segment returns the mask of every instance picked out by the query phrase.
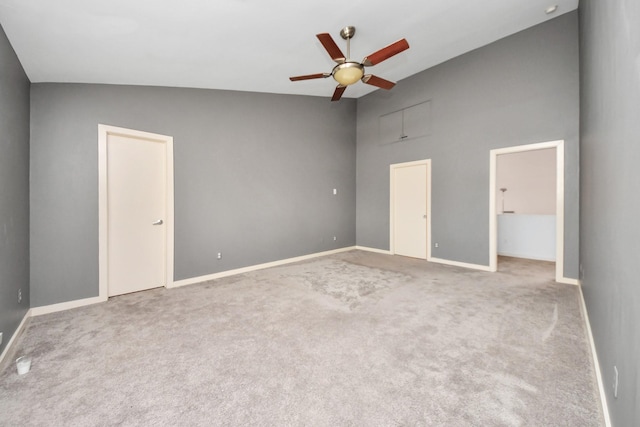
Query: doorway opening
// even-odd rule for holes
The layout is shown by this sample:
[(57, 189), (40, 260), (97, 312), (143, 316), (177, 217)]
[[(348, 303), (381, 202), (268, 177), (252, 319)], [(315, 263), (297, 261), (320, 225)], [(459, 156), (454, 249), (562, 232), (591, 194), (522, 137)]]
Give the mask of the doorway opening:
[[(567, 282), (564, 276), (564, 140), (554, 141), (496, 149), (490, 151), (490, 217), (490, 271), (498, 271), (498, 222), (500, 218), (500, 228), (504, 230), (520, 230), (521, 236), (516, 236), (513, 240), (534, 238), (527, 242), (514, 242), (509, 246), (505, 240), (500, 242), (506, 245), (508, 251), (514, 251), (512, 255), (529, 258), (555, 261), (555, 281), (560, 282)], [(518, 153), (524, 153), (545, 150), (553, 149), (555, 156), (555, 198), (555, 217), (551, 215), (521, 215), (509, 204), (510, 200), (516, 202), (514, 198), (510, 199), (509, 186), (498, 184), (498, 164), (499, 156)], [(526, 197), (521, 199), (520, 203), (527, 203)], [(550, 203), (547, 201), (539, 203)], [(504, 246), (500, 248), (504, 251)]]

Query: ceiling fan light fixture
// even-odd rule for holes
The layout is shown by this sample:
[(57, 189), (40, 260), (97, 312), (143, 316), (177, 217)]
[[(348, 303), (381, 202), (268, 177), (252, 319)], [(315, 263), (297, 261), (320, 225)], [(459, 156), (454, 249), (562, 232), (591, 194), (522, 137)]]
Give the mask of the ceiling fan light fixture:
[(364, 73), (364, 67), (360, 63), (352, 62), (346, 62), (336, 66), (332, 73), (333, 78), (341, 85), (346, 86), (353, 84), (357, 82), (363, 77)]
[(347, 41), (347, 54), (345, 55), (335, 42), (329, 33), (324, 33), (316, 34), (316, 36), (333, 61), (338, 64), (332, 69), (331, 73), (319, 73), (299, 76), (295, 76), (288, 78), (292, 81), (306, 80), (333, 77), (338, 84), (330, 101), (339, 101), (347, 87), (361, 81), (365, 84), (388, 90), (394, 87), (395, 83), (371, 74), (365, 75), (365, 67), (373, 66), (392, 57), (409, 48), (408, 42), (403, 38), (365, 57), (361, 62), (357, 62), (350, 59), (350, 39), (355, 35), (355, 27), (349, 26), (342, 29), (340, 33), (341, 37)]

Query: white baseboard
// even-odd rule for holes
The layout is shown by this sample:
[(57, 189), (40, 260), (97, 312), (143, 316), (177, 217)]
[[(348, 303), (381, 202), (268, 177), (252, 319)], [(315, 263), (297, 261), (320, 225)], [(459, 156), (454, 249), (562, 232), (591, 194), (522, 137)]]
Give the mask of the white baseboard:
[(76, 300), (43, 306), (35, 307), (30, 310), (33, 317), (71, 309), (103, 302), (107, 302), (107, 298), (99, 297), (100, 296), (77, 300)]
[(363, 246), (355, 246), (355, 249), (358, 250), (366, 251), (370, 252), (383, 254), (392, 255), (392, 254), (389, 250), (385, 250), (374, 248), (367, 247)]
[(431, 257), (427, 259), (427, 261), (437, 263), (454, 266), (477, 270), (483, 271), (492, 272), (491, 267), (489, 266), (474, 264), (455, 261)]
[[(168, 285), (167, 288), (174, 288), (230, 276), (263, 269), (306, 260), (328, 255), (355, 250), (353, 249), (391, 255), (391, 251), (361, 246), (352, 246), (343, 248), (275, 261), (207, 275), (182, 280), (174, 281), (172, 285)], [(83, 299), (30, 308), (29, 316), (38, 316), (71, 309), (103, 302), (106, 302), (109, 298), (97, 296)], [(491, 271), (490, 267), (481, 265), (460, 262), (436, 258), (429, 258), (427, 261), (456, 266), (484, 271)], [(579, 285), (578, 279), (562, 278), (557, 282), (578, 285)]]
[(22, 332), (25, 325), (27, 319), (31, 317), (31, 308), (25, 314), (22, 320), (9, 340), (4, 350), (0, 356), (0, 367), (4, 367), (3, 363), (6, 356), (10, 351), (14, 343)]
[(354, 250), (356, 247), (353, 246), (306, 255), (271, 262), (220, 272), (202, 276), (185, 279), (174, 281), (172, 285), (168, 288), (174, 288), (193, 284), (235, 275), (259, 270), (283, 265), (315, 258), (328, 255)]
[(581, 309), (586, 325), (588, 339), (593, 359), (595, 372), (597, 380), (602, 408), (606, 427), (611, 427), (611, 421), (606, 396), (605, 389), (599, 362), (591, 328), (583, 292), (581, 286), (579, 286), (580, 301)]
[(561, 283), (573, 285), (578, 286), (580, 286), (580, 283), (578, 279), (566, 278), (567, 277), (562, 277), (560, 278), (556, 278), (556, 282)]
[(529, 259), (543, 261), (556, 262), (556, 260), (555, 256), (553, 257), (547, 257), (541, 256), (543, 257), (533, 254), (514, 253), (504, 252), (498, 252), (498, 256), (504, 256), (509, 257)]
[[(168, 288), (178, 287), (200, 282), (233, 275), (291, 263), (347, 251), (355, 249), (355, 246), (343, 248), (317, 253), (256, 265), (209, 275), (186, 279), (173, 282), (173, 285), (167, 285)], [(106, 302), (109, 298), (97, 296), (84, 299), (70, 301), (49, 305), (30, 308), (30, 316), (33, 317), (99, 303)]]
[[(475, 264), (461, 262), (443, 259), (438, 258), (428, 257), (426, 261), (431, 262), (448, 265), (460, 267), (477, 270), (491, 272), (490, 266), (487, 266)], [(372, 248), (361, 246), (356, 246), (355, 249), (360, 250), (378, 253), (392, 255), (391, 251)]]

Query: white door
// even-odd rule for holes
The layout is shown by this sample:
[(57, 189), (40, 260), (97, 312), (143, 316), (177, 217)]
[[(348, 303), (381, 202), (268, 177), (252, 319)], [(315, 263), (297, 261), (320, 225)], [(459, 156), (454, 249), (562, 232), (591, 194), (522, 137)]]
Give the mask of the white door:
[(159, 141), (116, 134), (107, 134), (107, 162), (108, 262), (108, 295), (113, 296), (162, 286), (166, 285), (166, 208), (167, 204), (166, 173), (166, 149), (163, 143)]
[(392, 236), (393, 252), (398, 255), (426, 259), (427, 253), (427, 164), (392, 165), (392, 211)]

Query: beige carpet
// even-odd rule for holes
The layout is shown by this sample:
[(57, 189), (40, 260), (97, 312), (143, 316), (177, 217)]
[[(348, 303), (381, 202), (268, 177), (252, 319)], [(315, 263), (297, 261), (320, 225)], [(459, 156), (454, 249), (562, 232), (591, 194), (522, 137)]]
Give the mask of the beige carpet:
[(486, 273), (393, 256), (354, 251), (171, 290), (159, 289), (113, 298), (105, 303), (31, 319), (16, 348), (15, 354), (33, 357), (32, 371), (19, 377), (11, 364), (0, 373), (0, 426), (194, 425), (349, 426), (594, 426), (604, 425), (576, 286), (553, 283), (553, 264), (513, 259), (502, 259), (499, 273)]

